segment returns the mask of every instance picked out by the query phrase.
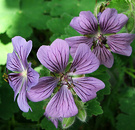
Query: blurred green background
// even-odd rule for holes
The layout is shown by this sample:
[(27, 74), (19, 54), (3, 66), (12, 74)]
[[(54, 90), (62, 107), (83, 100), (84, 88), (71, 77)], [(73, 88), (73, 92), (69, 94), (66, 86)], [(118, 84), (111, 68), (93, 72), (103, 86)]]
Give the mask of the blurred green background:
[[(48, 75), (49, 72), (43, 67), (40, 64), (36, 56), (36, 52), (41, 45), (48, 45), (57, 38), (64, 39), (68, 37), (81, 35), (70, 27), (69, 24), (72, 18), (79, 15), (80, 11), (90, 11), (96, 15), (100, 6), (105, 6), (117, 9), (118, 13), (122, 13), (126, 14), (129, 18), (128, 22), (124, 28), (119, 32), (135, 33), (135, 0), (68, 0), (0, 0), (0, 130), (39, 130), (43, 129), (48, 130), (52, 130), (56, 129), (52, 123), (46, 119), (43, 115), (46, 104), (46, 101), (42, 101), (37, 103), (29, 102), (29, 104), (32, 108), (34, 112), (23, 113), (18, 107), (16, 101), (14, 103), (14, 93), (12, 89), (4, 79), (6, 79), (2, 76), (6, 73), (6, 64), (7, 54), (12, 52), (13, 48), (12, 46), (11, 39), (15, 36), (21, 36), (29, 40), (33, 40), (33, 47), (28, 59), (29, 62), (32, 62), (32, 66), (36, 71), (40, 73), (40, 76)], [(99, 92), (98, 97), (88, 102), (86, 106), (87, 116), (86, 121), (82, 122), (76, 118), (74, 124), (67, 129), (72, 130), (116, 130), (135, 130), (135, 40), (131, 45), (133, 50), (132, 55), (129, 57), (113, 54), (115, 59), (113, 67), (110, 70), (102, 66), (95, 73), (90, 74), (98, 78), (105, 82), (106, 87), (103, 91)], [(62, 129), (61, 123), (59, 123), (58, 129)]]

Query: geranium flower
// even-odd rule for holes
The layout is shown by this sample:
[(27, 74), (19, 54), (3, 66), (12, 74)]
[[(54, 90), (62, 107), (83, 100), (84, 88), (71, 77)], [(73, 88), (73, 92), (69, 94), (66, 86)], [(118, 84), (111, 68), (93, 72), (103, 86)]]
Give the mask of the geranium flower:
[[(90, 51), (89, 47), (85, 44), (83, 44), (79, 45), (76, 52), (72, 63), (69, 70), (66, 72), (65, 70), (67, 66), (69, 58), (69, 48), (68, 43), (63, 40), (59, 39), (56, 39), (50, 46), (46, 46), (44, 45), (40, 47), (37, 53), (37, 56), (40, 62), (53, 73), (54, 77), (43, 77), (39, 79), (39, 83), (34, 87), (27, 93), (29, 99), (32, 101), (36, 102), (41, 101), (49, 97), (50, 97), (54, 90), (57, 91), (48, 104), (45, 111), (45, 116), (53, 122), (56, 128), (58, 124), (58, 120), (60, 120), (63, 118), (67, 118), (73, 116), (75, 116), (78, 112), (78, 110), (74, 101), (73, 95), (72, 94), (78, 95), (83, 102), (89, 101), (90, 100), (96, 97), (96, 92), (105, 87), (104, 83), (100, 80), (92, 77), (85, 77), (84, 74), (90, 73), (96, 70), (99, 66), (99, 61), (94, 54)], [(80, 77), (75, 77), (75, 75), (80, 75)]]
[(17, 37), (12, 38), (13, 50), (13, 52), (8, 54), (7, 57), (7, 63), (6, 68), (15, 73), (12, 73), (8, 74), (8, 79), (10, 87), (11, 86), (15, 93), (14, 96), (14, 101), (18, 93), (19, 93), (17, 100), (18, 105), (21, 110), (25, 112), (28, 112), (30, 108), (31, 109), (27, 102), (26, 93), (26, 91), (29, 91), (31, 87), (35, 86), (38, 82), (39, 76), (39, 74), (31, 68), (31, 63), (29, 63), (27, 62), (27, 58), (32, 48), (32, 42), (31, 40), (27, 42), (26, 41), (25, 39), (19, 36), (15, 36)]
[[(80, 12), (79, 17), (74, 17), (69, 25), (81, 34), (84, 36), (77, 36), (64, 39), (69, 43), (69, 45), (71, 48), (70, 52), (73, 57), (79, 44), (84, 43), (86, 43), (91, 49), (95, 55), (96, 55), (100, 62), (100, 64), (102, 64), (109, 68), (111, 68), (113, 64), (114, 60), (113, 56), (111, 53), (111, 51), (115, 53), (122, 54), (120, 55), (130, 56), (132, 51), (130, 44), (133, 40), (135, 38), (135, 34), (130, 34), (126, 33), (114, 34), (118, 32), (119, 32), (124, 25), (125, 25), (128, 20), (127, 16), (123, 14), (117, 14), (117, 10), (108, 8), (107, 9), (102, 12), (103, 13), (100, 12), (98, 16), (98, 21), (95, 17), (90, 11), (84, 11)], [(112, 34), (113, 35), (108, 35), (108, 34)]]

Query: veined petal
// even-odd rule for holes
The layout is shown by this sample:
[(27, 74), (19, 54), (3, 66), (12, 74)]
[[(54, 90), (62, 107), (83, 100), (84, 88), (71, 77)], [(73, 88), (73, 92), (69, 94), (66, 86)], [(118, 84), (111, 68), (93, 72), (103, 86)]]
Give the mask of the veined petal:
[(96, 92), (104, 88), (105, 86), (105, 85), (101, 80), (91, 77), (84, 77), (82, 78), (73, 78), (73, 82), (74, 86), (73, 88), (74, 90), (81, 99), (83, 102), (89, 101), (90, 100), (96, 97)]
[(57, 85), (58, 81), (59, 80), (53, 77), (42, 77), (41, 79), (40, 77), (38, 84), (30, 89), (31, 90), (27, 92), (27, 96), (29, 99), (30, 100), (34, 102), (42, 101), (43, 100), (49, 97), (49, 95), (50, 97), (54, 89)]
[(85, 74), (93, 72), (99, 67), (99, 61), (96, 56), (92, 53), (88, 45), (84, 44), (80, 44), (77, 49), (74, 57), (73, 62), (70, 69), (70, 72), (73, 72), (75, 74)]
[(109, 46), (112, 52), (117, 53), (123, 55), (130, 56), (132, 52), (132, 49), (130, 45), (131, 43), (135, 38), (135, 34), (123, 33), (119, 34), (112, 35), (107, 37), (107, 43)]
[(91, 38), (84, 36), (77, 36), (73, 37), (70, 37), (65, 39), (66, 42), (67, 40), (67, 42), (71, 48), (70, 51), (71, 56), (74, 57), (76, 51), (78, 46), (82, 43), (83, 43), (87, 44), (91, 49), (91, 47), (93, 43), (91, 42), (93, 42), (93, 38), (91, 36)]
[(27, 85), (28, 83), (27, 90), (29, 91), (31, 87), (35, 86), (38, 82), (39, 78), (39, 76), (38, 72), (37, 72), (33, 69), (31, 67), (31, 63), (29, 63), (27, 71)]
[(7, 57), (7, 61), (6, 68), (12, 71), (20, 72), (23, 71), (23, 66), (15, 52), (13, 51), (12, 53), (8, 53)]
[(37, 53), (37, 56), (40, 62), (47, 68), (51, 71), (53, 72), (60, 73), (58, 72), (63, 72), (67, 65), (69, 57), (69, 48), (68, 43), (63, 40), (59, 39), (57, 39), (50, 45), (52, 46), (44, 46), (44, 45), (40, 47)]
[(14, 101), (17, 95), (21, 89), (23, 85), (23, 80), (24, 80), (22, 76), (21, 77), (21, 73), (12, 73), (8, 75), (9, 86), (10, 85), (11, 86), (15, 93), (14, 96)]
[(117, 14), (117, 10), (116, 9), (112, 9), (108, 8), (107, 9), (103, 11), (100, 17), (99, 22), (102, 34), (111, 33), (116, 33), (120, 31), (121, 29), (126, 23), (128, 21), (128, 17), (126, 15), (122, 14)]
[(71, 20), (70, 25), (70, 26), (80, 33), (81, 34), (85, 35), (86, 34), (95, 34), (97, 31), (98, 23), (94, 15), (89, 11), (82, 11), (81, 13), (80, 11), (79, 17), (75, 17)]
[(60, 89), (53, 97), (48, 104), (46, 108), (45, 114), (49, 115), (48, 116), (48, 117), (53, 118), (67, 118), (73, 116), (75, 116), (78, 112), (78, 110), (75, 104), (72, 94), (68, 88), (67, 87), (69, 86), (63, 85)]
[(26, 90), (27, 82), (28, 81), (24, 80), (23, 85), (17, 99), (17, 102), (20, 109), (24, 112), (28, 112), (30, 108), (31, 112), (32, 110), (28, 104), (27, 101), (26, 94)]
[(114, 60), (113, 56), (110, 51), (103, 46), (103, 47), (98, 46), (93, 49), (93, 53), (96, 55), (100, 62), (100, 64), (102, 64), (109, 68), (111, 68), (113, 64)]
[(27, 68), (27, 58), (32, 48), (32, 42), (30, 39), (28, 42), (23, 38), (19, 36), (14, 36), (16, 37), (12, 38), (12, 45), (13, 43), (14, 50), (17, 54), (19, 57), (19, 58), (21, 61), (25, 69)]

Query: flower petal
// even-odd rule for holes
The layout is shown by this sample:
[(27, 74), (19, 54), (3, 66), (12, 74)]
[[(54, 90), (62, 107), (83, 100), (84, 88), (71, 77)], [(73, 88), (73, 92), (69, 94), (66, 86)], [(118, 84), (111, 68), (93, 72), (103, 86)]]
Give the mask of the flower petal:
[(74, 57), (73, 62), (70, 69), (70, 72), (73, 72), (75, 74), (85, 74), (90, 73), (96, 70), (99, 66), (99, 61), (96, 56), (92, 53), (88, 45), (84, 44), (80, 44), (77, 49)]
[(74, 37), (70, 37), (65, 39), (66, 42), (67, 40), (67, 42), (71, 48), (70, 51), (71, 56), (74, 57), (76, 51), (78, 46), (82, 43), (83, 43), (87, 44), (91, 49), (91, 47), (93, 43), (91, 42), (93, 42), (93, 38), (91, 38), (84, 36), (76, 36)]
[(37, 72), (33, 69), (31, 67), (31, 63), (29, 63), (27, 71), (27, 85), (28, 83), (27, 90), (29, 91), (31, 87), (35, 86), (38, 82), (39, 78), (39, 76), (38, 72)]
[(49, 115), (48, 116), (48, 117), (55, 118), (67, 118), (73, 116), (75, 116), (78, 112), (78, 110), (75, 104), (72, 94), (68, 88), (67, 87), (69, 86), (63, 85), (60, 89), (53, 97), (48, 104), (46, 108), (45, 114)]
[(21, 73), (10, 73), (8, 76), (9, 85), (11, 86), (15, 93), (14, 96), (14, 101), (17, 95), (21, 89), (21, 86), (22, 88), (24, 78), (21, 76)]
[(24, 81), (23, 85), (17, 99), (17, 102), (20, 109), (24, 112), (28, 112), (30, 108), (31, 112), (32, 110), (30, 107), (27, 102), (26, 93), (26, 89), (27, 83), (28, 82)]
[(34, 102), (42, 101), (43, 100), (49, 97), (49, 95), (50, 97), (54, 89), (57, 85), (58, 81), (59, 80), (53, 77), (42, 77), (41, 79), (40, 77), (38, 84), (30, 89), (31, 90), (27, 92), (27, 96), (29, 99), (30, 100)]
[(86, 34), (95, 34), (97, 32), (98, 24), (98, 23), (94, 15), (89, 11), (82, 11), (81, 13), (80, 11), (79, 17), (75, 17), (71, 20), (70, 25), (70, 26), (80, 33), (81, 34), (85, 35)]
[(107, 42), (112, 52), (117, 53), (123, 55), (130, 56), (132, 52), (132, 49), (130, 45), (131, 43), (135, 38), (135, 34), (122, 33), (120, 34), (112, 35), (107, 37)]
[(73, 78), (73, 82), (74, 86), (73, 88), (74, 90), (81, 99), (83, 102), (89, 101), (90, 100), (96, 97), (96, 92), (104, 88), (105, 86), (105, 85), (101, 80), (91, 77), (84, 77), (82, 78)]
[(101, 30), (101, 31), (103, 34), (110, 33), (115, 33), (119, 32), (124, 25), (125, 25), (128, 20), (128, 17), (126, 15), (122, 14), (117, 14), (117, 10), (115, 9), (106, 8), (108, 9), (104, 10), (100, 17), (99, 22)]
[(14, 36), (16, 37), (12, 38), (12, 43), (13, 45), (15, 53), (16, 52), (20, 59), (25, 69), (27, 68), (27, 58), (32, 48), (32, 42), (30, 39), (28, 42), (23, 38), (19, 36)]
[(100, 62), (100, 64), (102, 64), (109, 68), (111, 68), (113, 64), (114, 60), (113, 56), (110, 51), (103, 46), (103, 47), (98, 46), (93, 49), (93, 53), (96, 55)]
[(23, 71), (23, 66), (21, 62), (15, 52), (11, 52), (13, 53), (8, 53), (7, 57), (7, 61), (6, 68), (12, 71), (20, 72)]
[(47, 68), (51, 71), (53, 72), (60, 73), (58, 72), (63, 72), (67, 65), (69, 57), (69, 47), (67, 43), (68, 42), (64, 42), (66, 41), (60, 39), (56, 39), (51, 45), (52, 46), (44, 46), (44, 45), (40, 47), (37, 53), (37, 56), (40, 62)]

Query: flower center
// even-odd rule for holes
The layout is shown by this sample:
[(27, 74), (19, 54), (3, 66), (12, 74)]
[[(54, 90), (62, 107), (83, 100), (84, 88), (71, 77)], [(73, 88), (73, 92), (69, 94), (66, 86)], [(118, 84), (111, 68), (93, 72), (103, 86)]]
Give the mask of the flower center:
[[(108, 47), (106, 36), (102, 35), (104, 34), (98, 33), (96, 33), (98, 34), (93, 37), (93, 42), (92, 49), (93, 49), (98, 46), (101, 46), (99, 47), (103, 48), (103, 46), (108, 49), (109, 49), (109, 45)], [(91, 36), (87, 35), (85, 36), (89, 37)]]
[(63, 74), (60, 78), (60, 83), (63, 85), (67, 85), (69, 89), (74, 86), (73, 85), (72, 77), (67, 74)]
[(20, 74), (24, 77), (27, 78), (27, 70), (25, 70)]

